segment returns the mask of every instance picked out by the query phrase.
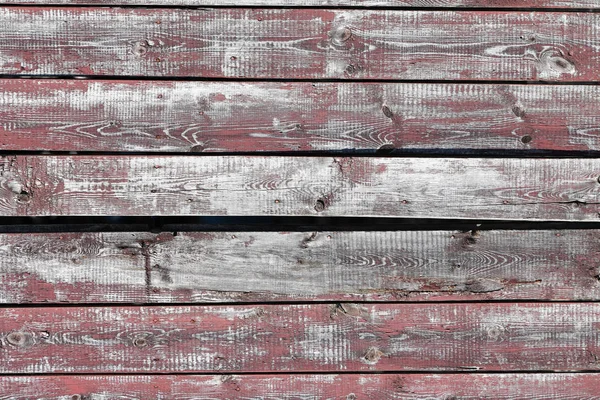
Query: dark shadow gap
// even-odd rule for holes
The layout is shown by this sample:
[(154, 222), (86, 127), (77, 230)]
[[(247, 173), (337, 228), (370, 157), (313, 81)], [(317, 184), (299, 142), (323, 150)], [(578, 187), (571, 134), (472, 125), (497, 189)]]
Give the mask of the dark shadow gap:
[(294, 231), (298, 232), (311, 231), (411, 231), (443, 230), (456, 231), (483, 230), (535, 230), (600, 229), (600, 222), (531, 221), (515, 221), (456, 219), (389, 218), (369, 217), (326, 217), (298, 216), (294, 217), (282, 216), (162, 216), (158, 217), (132, 216), (45, 216), (41, 217), (0, 217), (0, 233), (89, 232), (180, 232), (213, 231), (219, 232), (232, 231), (242, 232), (265, 231)]
[(25, 4), (13, 3), (0, 3), (0, 7), (11, 8), (91, 8), (146, 9), (163, 9), (209, 11), (215, 9), (263, 9), (286, 10), (300, 9), (313, 10), (328, 10), (333, 11), (337, 10), (392, 11), (426, 11), (447, 12), (451, 11), (462, 12), (516, 12), (527, 13), (531, 12), (550, 13), (600, 13), (600, 8), (578, 7), (492, 7), (470, 6), (431, 6), (427, 7), (419, 6), (396, 6), (390, 5), (368, 6), (359, 6), (345, 5), (341, 6), (321, 5), (258, 5), (187, 5), (153, 4), (149, 5), (141, 4), (123, 4), (108, 2), (104, 4), (84, 3), (67, 4), (56, 2), (48, 2), (46, 3)]
[(596, 86), (600, 83), (597, 81), (555, 81), (533, 80), (477, 80), (471, 79), (459, 80), (447, 79), (449, 80), (395, 79), (352, 79), (340, 78), (336, 79), (332, 78), (323, 79), (293, 78), (261, 78), (239, 77), (202, 77), (180, 76), (151, 76), (125, 75), (72, 75), (68, 74), (48, 75), (30, 75), (0, 74), (0, 79), (45, 79), (78, 80), (119, 81), (168, 81), (215, 82), (259, 82), (308, 83), (377, 83), (450, 84), (455, 85), (459, 84), (504, 85), (571, 85), (575, 86), (590, 85)]
[(529, 149), (516, 150), (496, 149), (450, 149), (442, 148), (430, 149), (392, 149), (384, 145), (379, 149), (345, 149), (321, 151), (259, 151), (233, 152), (191, 151), (187, 152), (145, 151), (63, 151), (31, 150), (0, 150), (0, 157), (19, 156), (153, 156), (157, 157), (180, 156), (208, 157), (229, 156), (288, 157), (358, 157), (373, 158), (380, 157), (399, 158), (403, 157), (408, 158), (506, 158), (510, 159), (537, 158), (600, 158), (600, 150), (588, 150), (576, 151)]
[(504, 374), (508, 375), (521, 374), (580, 374), (591, 373), (600, 375), (600, 370), (596, 369), (584, 369), (572, 370), (568, 369), (556, 370), (549, 369), (531, 370), (519, 370), (515, 369), (507, 370), (485, 370), (483, 366), (479, 369), (465, 367), (452, 370), (412, 370), (408, 371), (396, 370), (340, 370), (324, 371), (318, 370), (314, 371), (308, 370), (278, 371), (280, 370), (269, 371), (219, 370), (207, 372), (189, 372), (185, 371), (155, 372), (108, 372), (66, 373), (62, 372), (38, 373), (0, 373), (0, 377), (57, 377), (64, 376), (75, 377), (98, 376), (205, 376), (219, 375), (266, 376), (273, 375), (284, 376), (313, 375), (418, 375), (426, 374), (431, 375), (479, 374), (482, 375)]

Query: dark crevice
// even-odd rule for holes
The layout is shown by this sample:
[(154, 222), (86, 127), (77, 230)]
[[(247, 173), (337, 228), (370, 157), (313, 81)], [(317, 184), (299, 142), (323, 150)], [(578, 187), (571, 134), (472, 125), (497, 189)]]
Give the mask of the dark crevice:
[(108, 2), (104, 4), (92, 3), (63, 3), (50, 1), (50, 2), (26, 4), (12, 3), (0, 3), (0, 7), (21, 8), (101, 8), (124, 9), (171, 9), (205, 11), (210, 11), (214, 9), (260, 9), (289, 10), (293, 9), (320, 10), (349, 10), (382, 11), (386, 10), (397, 11), (432, 11), (449, 12), (453, 11), (460, 12), (518, 12), (527, 13), (531, 12), (550, 13), (600, 13), (600, 8), (578, 7), (494, 7), (468, 6), (413, 6), (396, 6), (388, 4), (360, 6), (345, 5), (341, 6), (321, 5), (272, 5), (268, 4), (256, 5), (232, 4), (188, 5), (156, 4), (128, 4)]
[(568, 85), (579, 86), (583, 85), (594, 86), (598, 85), (599, 81), (585, 81), (523, 80), (514, 80), (466, 79), (462, 80), (442, 79), (379, 79), (369, 78), (363, 79), (341, 78), (294, 78), (290, 77), (280, 78), (225, 77), (214, 77), (180, 76), (175, 75), (169, 76), (135, 75), (80, 75), (64, 74), (42, 75), (0, 74), (0, 79), (39, 79), (78, 80), (115, 81), (180, 81), (203, 82), (254, 82), (311, 83), (403, 83), (442, 84), (455, 85), (459, 84), (504, 85)]
[(304, 232), (327, 231), (415, 231), (438, 230), (475, 231), (490, 230), (551, 230), (574, 229), (600, 229), (600, 220), (595, 222), (535, 221), (453, 219), (385, 218), (361, 217), (292, 217), (270, 216), (175, 216), (154, 217), (132, 216), (56, 216), (54, 217), (0, 217), (0, 233), (55, 232), (150, 232), (154, 233), (167, 232), (216, 231), (293, 231)]
[(170, 371), (164, 372), (137, 372), (134, 374), (130, 372), (103, 372), (69, 373), (62, 372), (54, 373), (0, 373), (1, 377), (41, 377), (48, 376), (57, 377), (66, 376), (70, 377), (103, 376), (129, 376), (133, 377), (146, 376), (210, 376), (214, 375), (223, 376), (229, 375), (244, 376), (267, 376), (276, 375), (280, 376), (317, 375), (327, 376), (344, 375), (409, 375), (424, 374), (441, 375), (470, 374), (474, 375), (499, 374), (505, 375), (528, 374), (578, 374), (593, 373), (600, 376), (600, 370), (596, 369), (584, 369), (574, 370), (565, 368), (561, 370), (544, 369), (536, 370), (520, 370), (516, 369), (506, 370), (487, 370), (483, 366), (479, 370), (463, 369), (457, 366), (455, 370), (422, 369), (409, 371), (403, 370), (334, 370), (330, 371), (314, 370), (301, 370), (285, 371), (275, 370), (271, 371), (219, 370), (204, 372)]
[(532, 149), (515, 150), (503, 149), (462, 149), (434, 148), (420, 149), (416, 148), (408, 149), (387, 149), (383, 152), (379, 149), (362, 149), (348, 148), (346, 149), (319, 151), (291, 151), (275, 152), (269, 151), (223, 152), (188, 152), (134, 151), (66, 151), (0, 150), (0, 157), (23, 156), (69, 156), (73, 157), (96, 156), (108, 157), (113, 156), (149, 156), (162, 157), (175, 156), (198, 157), (243, 156), (270, 157), (278, 156), (283, 157), (343, 157), (388, 158), (475, 158), (554, 158), (591, 158), (595, 159), (600, 157), (600, 150), (589, 150), (575, 151)]

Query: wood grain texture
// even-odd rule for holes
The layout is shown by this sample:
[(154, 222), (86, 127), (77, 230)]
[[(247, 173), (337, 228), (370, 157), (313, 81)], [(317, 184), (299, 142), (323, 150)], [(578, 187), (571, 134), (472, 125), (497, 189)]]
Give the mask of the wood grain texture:
[(438, 304), (434, 307), (426, 304), (365, 304), (340, 303), (305, 305), (124, 307), (1, 308), (0, 318), (3, 322), (0, 332), (0, 373), (54, 373), (217, 372), (406, 371), (480, 371), (598, 370), (600, 311), (599, 303), (534, 303)]
[(421, 84), (261, 82), (88, 81), (76, 80), (0, 80), (0, 150), (195, 152), (230, 152), (363, 151), (391, 150), (450, 152), (488, 150), (526, 151), (531, 150), (572, 151), (600, 151), (600, 88), (596, 86)]
[[(520, 8), (527, 9), (534, 8), (545, 9), (599, 9), (600, 5), (597, 0), (497, 0), (491, 1), (487, 0), (297, 0), (293, 2), (293, 7), (369, 7), (378, 8), (382, 7), (449, 8), (466, 8), (471, 7), (479, 9), (500, 9), (507, 8), (516, 9)], [(26, 4), (48, 5), (52, 4), (104, 6), (113, 5), (174, 6), (189, 6), (200, 7), (223, 6), (260, 6), (271, 7), (290, 6), (290, 3), (283, 0), (242, 0), (238, 1), (232, 0), (164, 0), (5, 0), (4, 3), (17, 5)]]
[(245, 156), (5, 156), (0, 159), (0, 216), (78, 215), (204, 215), (357, 216), (582, 221), (598, 221), (600, 206), (600, 160), (594, 159), (390, 158), (273, 157)]
[(406, 11), (292, 9), (208, 9), (196, 10), (93, 8), (9, 8), (0, 9), (0, 73), (20, 75), (111, 75), (173, 77), (190, 77), (342, 79), (491, 80), (595, 81), (599, 80), (600, 38), (596, 28), (600, 25), (600, 15), (593, 13)]
[(9, 304), (31, 303), (138, 303), (314, 301), (346, 301), (525, 300), (600, 300), (600, 288), (598, 263), (600, 232), (596, 230), (562, 230), (558, 231), (480, 231), (462, 232), (440, 231), (406, 232), (234, 232), (176, 233), (65, 233), (0, 235), (0, 303)]
[(236, 399), (273, 400), (277, 399), (286, 400), (298, 399), (309, 400), (356, 400), (369, 399), (386, 400), (447, 399), (458, 398), (466, 400), (471, 399), (491, 398), (500, 400), (517, 399), (599, 399), (598, 389), (600, 375), (592, 373), (555, 373), (548, 374), (397, 374), (375, 375), (371, 374), (317, 375), (296, 374), (292, 375), (227, 375), (147, 376), (139, 375), (103, 376), (52, 376), (0, 377), (0, 397), (4, 400), (28, 400), (32, 398), (43, 400), (84, 399), (126, 399), (131, 400), (162, 399), (231, 400)]

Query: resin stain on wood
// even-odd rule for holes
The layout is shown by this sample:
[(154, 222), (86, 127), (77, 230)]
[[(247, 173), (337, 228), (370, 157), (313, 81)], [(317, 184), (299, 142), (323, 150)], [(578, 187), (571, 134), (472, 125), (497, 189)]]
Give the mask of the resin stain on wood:
[(351, 83), (253, 82), (115, 81), (48, 80), (0, 80), (0, 150), (13, 150), (156, 152), (354, 152), (423, 151), (445, 153), (491, 151), (600, 151), (600, 89), (596, 86), (473, 84)]
[(45, 303), (171, 303), (306, 301), (373, 301), (588, 300), (600, 300), (600, 270), (597, 262), (600, 233), (596, 230), (508, 231), (337, 232), (187, 232), (153, 234), (149, 233), (74, 233), (0, 234), (0, 304)]
[(485, 80), (590, 82), (599, 79), (600, 43), (596, 28), (600, 23), (600, 15), (593, 13), (350, 10), (296, 9), (232, 9), (222, 8), (193, 10), (101, 8), (12, 8), (0, 9), (0, 34), (3, 38), (0, 48), (0, 73), (10, 75), (68, 75), (288, 79)]

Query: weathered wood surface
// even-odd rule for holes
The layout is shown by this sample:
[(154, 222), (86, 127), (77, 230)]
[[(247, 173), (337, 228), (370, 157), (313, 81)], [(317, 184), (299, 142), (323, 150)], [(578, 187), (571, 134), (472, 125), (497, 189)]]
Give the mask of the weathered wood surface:
[(1, 80), (0, 88), (0, 150), (200, 152), (313, 151), (369, 151), (398, 149), (408, 151), (507, 150), (600, 151), (600, 87), (583, 86), (436, 84), (225, 82), (32, 80)]
[[(297, 0), (293, 2), (293, 7), (372, 7), (376, 8), (385, 7), (447, 8), (501, 9), (505, 8), (516, 9), (522, 8), (527, 9), (535, 8), (542, 9), (600, 9), (600, 3), (596, 0), (496, 0), (492, 1), (474, 0)], [(291, 3), (283, 0), (163, 0), (5, 0), (4, 4), (31, 4), (46, 5), (50, 4), (79, 5), (95, 5), (99, 6), (114, 5), (179, 6), (209, 7), (214, 6), (242, 6), (289, 7)]]
[(218, 375), (150, 376), (138, 375), (102, 376), (24, 376), (0, 377), (0, 398), (7, 400), (27, 400), (34, 398), (47, 400), (80, 399), (124, 399), (135, 400), (158, 399), (184, 399), (211, 400), (255, 399), (356, 400), (366, 399), (389, 400), (436, 399), (479, 399), (483, 398), (498, 399), (600, 399), (598, 392), (600, 375), (592, 373), (555, 373), (549, 374), (397, 374), (375, 375), (371, 374), (313, 375), (300, 374), (292, 375)]
[(0, 318), (3, 322), (0, 332), (0, 373), (53, 373), (216, 372), (409, 371), (479, 371), (600, 370), (598, 332), (600, 324), (600, 303), (546, 303), (424, 304), (339, 304), (232, 306), (1, 308)]
[(597, 31), (600, 15), (595, 13), (343, 10), (293, 9), (231, 9), (225, 8), (196, 10), (96, 8), (69, 8), (9, 7), (0, 10), (0, 73), (20, 75), (113, 75), (171, 77), (192, 77), (341, 79), (490, 80), (596, 81), (600, 79), (600, 36)]
[(0, 159), (0, 216), (82, 215), (205, 215), (354, 216), (578, 221), (598, 221), (600, 206), (600, 160), (592, 159), (395, 158), (391, 157), (363, 158), (229, 156), (189, 157), (185, 156), (6, 156)]
[(598, 263), (600, 232), (596, 230), (561, 230), (557, 231), (480, 231), (462, 232), (440, 231), (394, 232), (251, 232), (160, 233), (65, 233), (0, 235), (0, 303), (9, 304), (50, 302), (87, 303), (199, 302), (337, 301), (496, 300), (516, 299), (549, 300), (600, 300), (600, 288)]

